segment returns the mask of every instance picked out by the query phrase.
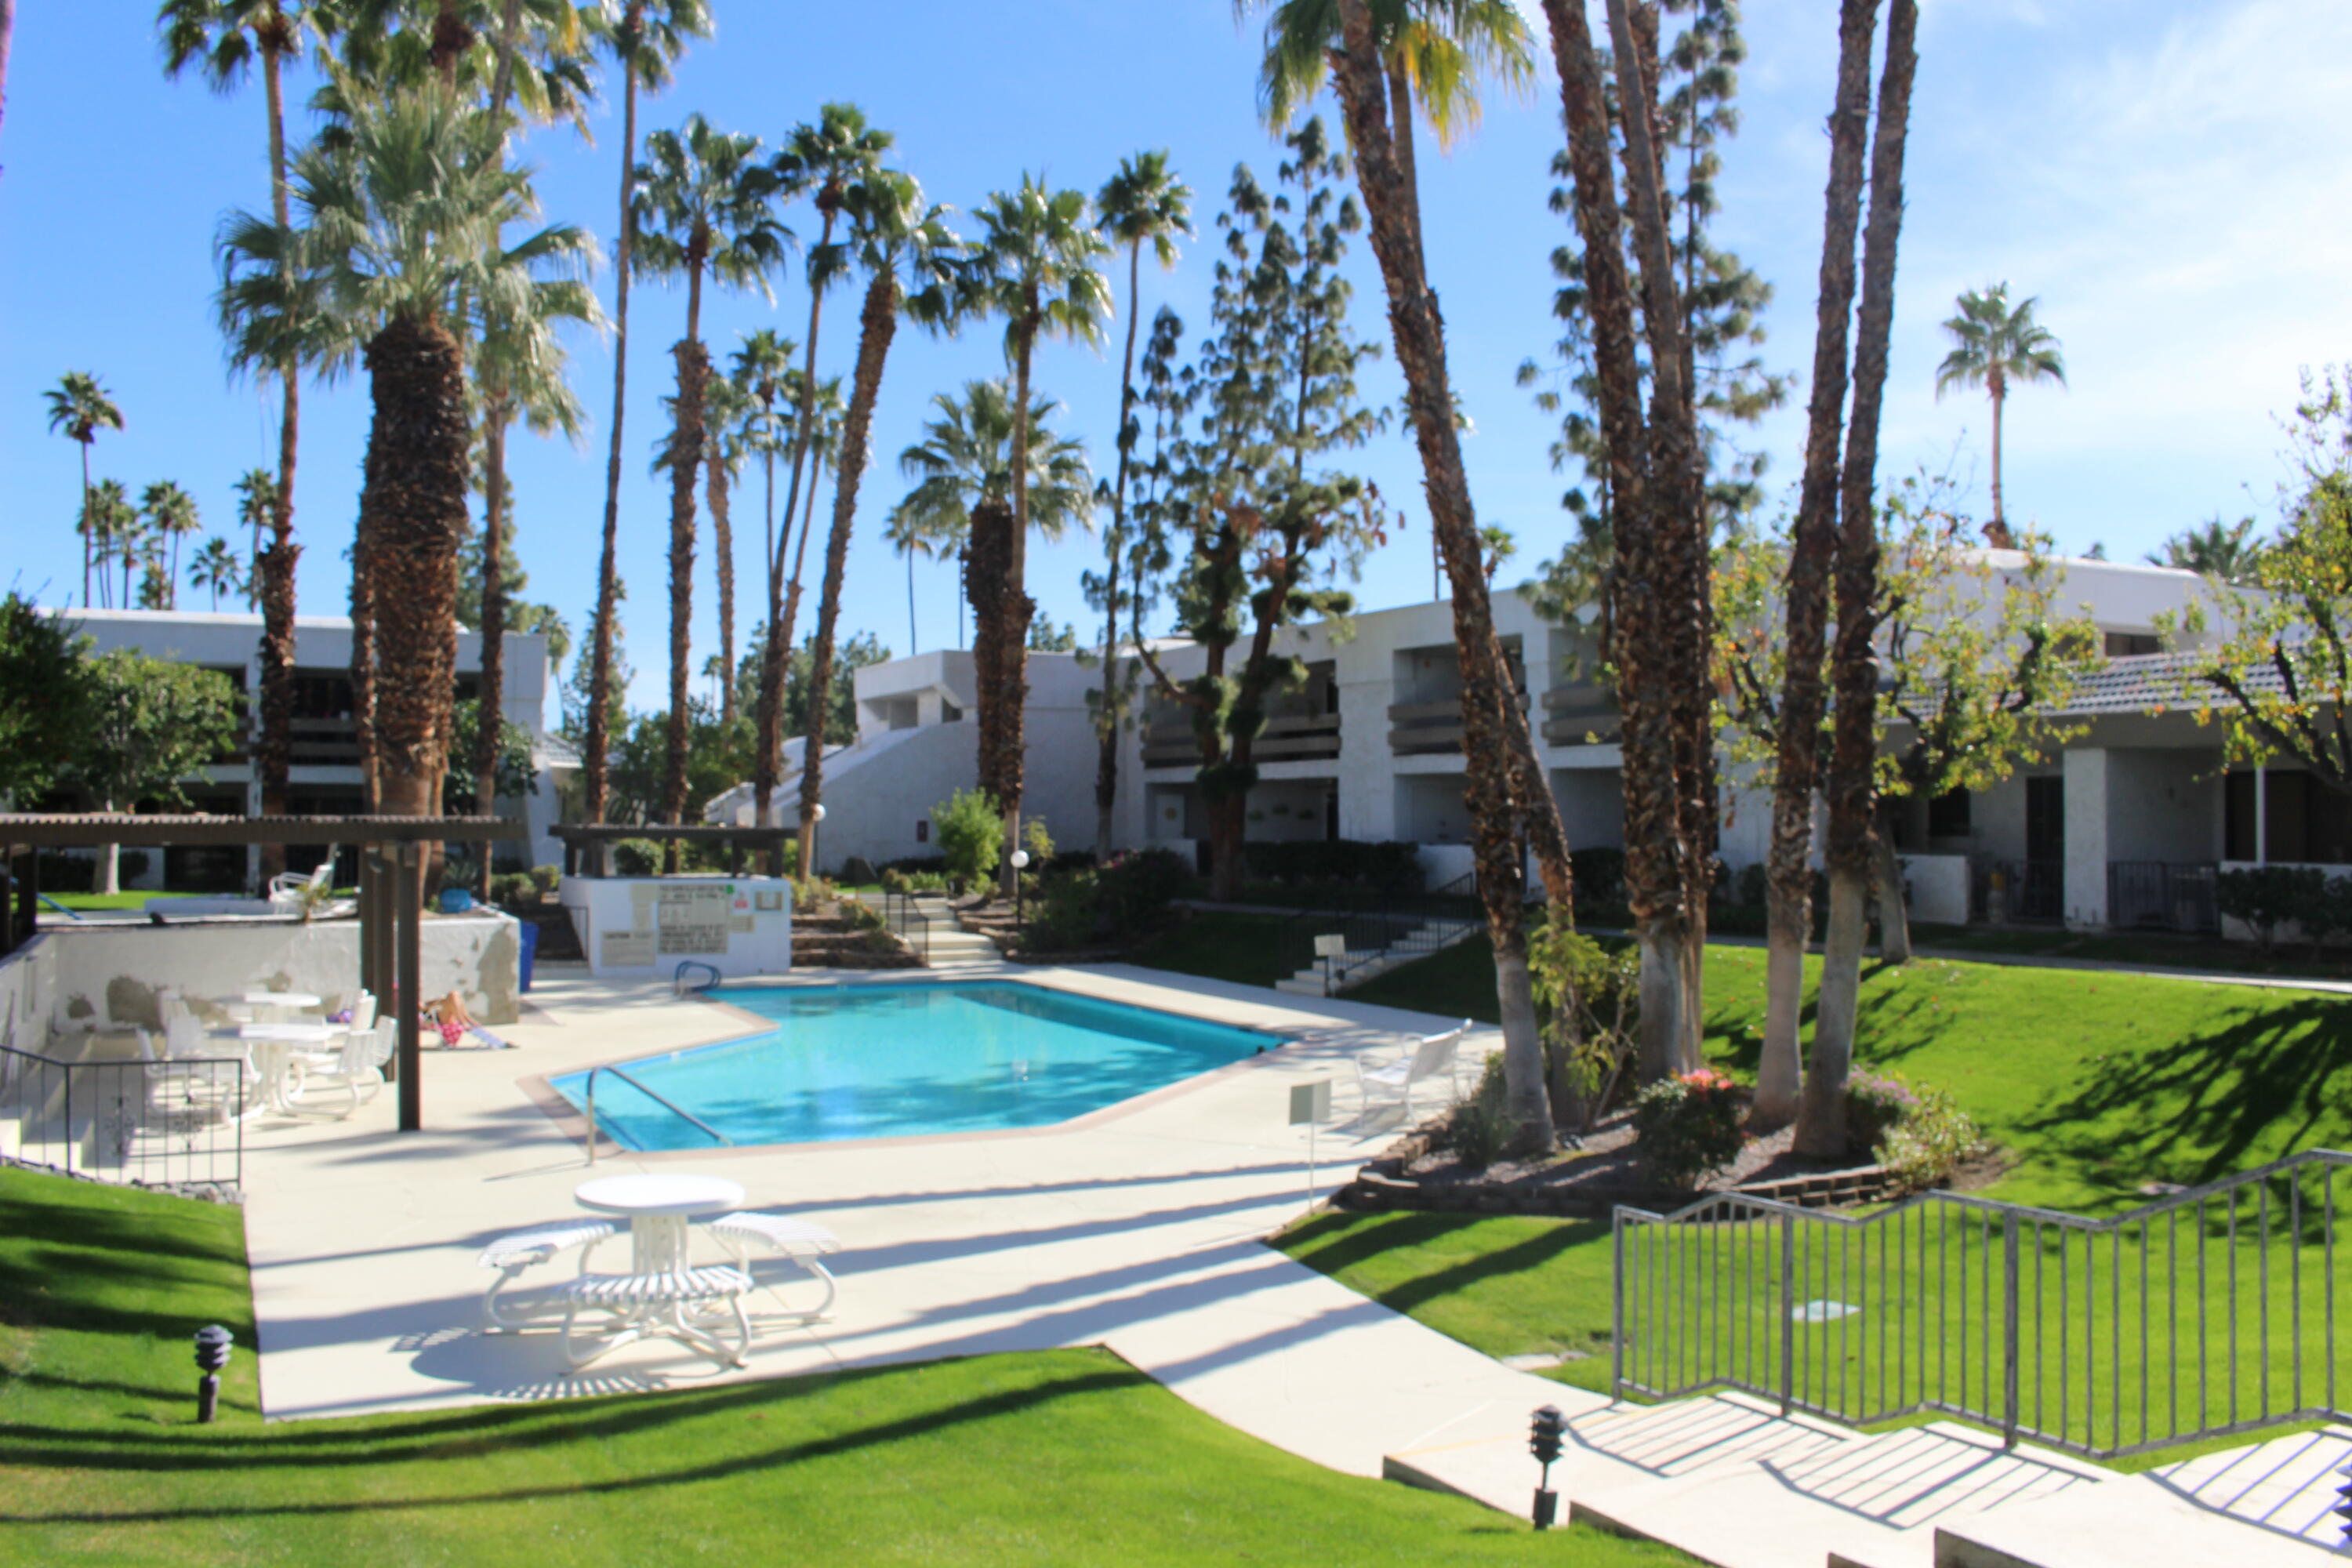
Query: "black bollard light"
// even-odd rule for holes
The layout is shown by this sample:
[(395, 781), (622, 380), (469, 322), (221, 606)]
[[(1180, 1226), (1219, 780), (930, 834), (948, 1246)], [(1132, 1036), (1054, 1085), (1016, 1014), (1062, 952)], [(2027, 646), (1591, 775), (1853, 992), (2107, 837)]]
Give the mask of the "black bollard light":
[(1542, 1466), (1541, 1479), (1534, 1498), (1533, 1526), (1538, 1531), (1550, 1529), (1556, 1521), (1558, 1496), (1549, 1486), (1549, 1467), (1561, 1456), (1566, 1422), (1559, 1407), (1547, 1405), (1533, 1413), (1529, 1447), (1530, 1451)]
[(218, 1373), (228, 1364), (233, 1348), (233, 1338), (229, 1331), (218, 1325), (211, 1325), (197, 1331), (194, 1336), (196, 1365), (203, 1374), (199, 1383), (197, 1420), (201, 1425), (215, 1421), (219, 1386)]

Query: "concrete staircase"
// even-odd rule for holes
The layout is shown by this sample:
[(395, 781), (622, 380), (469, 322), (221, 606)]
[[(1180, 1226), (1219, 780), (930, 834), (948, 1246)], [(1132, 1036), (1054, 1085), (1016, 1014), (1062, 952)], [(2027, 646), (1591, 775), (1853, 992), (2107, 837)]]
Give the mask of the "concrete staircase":
[[(1996, 1436), (1945, 1421), (1872, 1436), (1803, 1416), (1781, 1417), (1771, 1404), (1732, 1393), (1652, 1406), (1611, 1404), (1563, 1386), (1559, 1405), (1570, 1413), (1569, 1447), (1551, 1476), (1568, 1518), (1663, 1542), (1720, 1568), (2213, 1568), (2315, 1567), (2342, 1538), (2332, 1515), (2336, 1468), (2352, 1459), (2352, 1431), (2335, 1428), (2197, 1458), (2133, 1478), (2031, 1446), (2004, 1450)], [(1388, 1478), (1463, 1495), (1525, 1518), (1539, 1473), (1527, 1448), (1525, 1413), (1481, 1412), (1485, 1430), (1451, 1428), (1441, 1441), (1385, 1458)]]
[(1276, 982), (1276, 989), (1293, 994), (1322, 996), (1364, 983), (1391, 970), (1452, 946), (1484, 928), (1475, 922), (1426, 922), (1401, 931), (1387, 947), (1369, 952), (1350, 952), (1345, 960), (1338, 961), (1339, 975), (1336, 986), (1329, 984), (1334, 961), (1319, 959), (1293, 976)]
[(922, 925), (896, 915), (892, 918), (891, 929), (926, 955), (927, 967), (950, 968), (997, 963), (1002, 955), (992, 941), (982, 933), (965, 930), (946, 898), (927, 893), (913, 900), (916, 913), (922, 917)]

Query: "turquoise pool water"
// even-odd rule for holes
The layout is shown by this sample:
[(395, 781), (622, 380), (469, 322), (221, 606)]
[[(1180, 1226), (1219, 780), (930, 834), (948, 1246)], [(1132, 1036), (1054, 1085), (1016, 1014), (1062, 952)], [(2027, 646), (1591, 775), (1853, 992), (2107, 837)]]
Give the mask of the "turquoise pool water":
[[(622, 1062), (619, 1067), (651, 1096), (606, 1069), (596, 1079), (596, 1115), (605, 1131), (626, 1147), (646, 1151), (715, 1148), (716, 1140), (651, 1098), (657, 1094), (739, 1144), (832, 1141), (1034, 1127), (1066, 1121), (1278, 1045), (1276, 1037), (1022, 984), (1001, 982), (964, 985), (934, 983), (845, 986), (727, 988), (726, 1002), (776, 1022), (774, 1030), (751, 1038)], [(585, 1108), (586, 1073), (557, 1077), (551, 1085), (576, 1107)]]

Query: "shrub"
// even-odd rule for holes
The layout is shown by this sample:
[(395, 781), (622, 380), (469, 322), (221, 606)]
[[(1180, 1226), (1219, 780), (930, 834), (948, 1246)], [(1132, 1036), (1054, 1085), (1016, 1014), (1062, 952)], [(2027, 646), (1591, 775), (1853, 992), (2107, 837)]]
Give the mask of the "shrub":
[(538, 903), (541, 895), (532, 875), (527, 871), (495, 873), (491, 879), (492, 901), (506, 905), (527, 905)]
[(1043, 816), (1030, 816), (1024, 818), (1022, 835), (1022, 847), (1029, 853), (1031, 868), (1042, 873), (1055, 858), (1055, 846)]
[(788, 879), (793, 889), (795, 912), (803, 914), (814, 913), (821, 905), (839, 900), (839, 889), (832, 879), (821, 875), (815, 875), (806, 879)]
[(1979, 1130), (1945, 1089), (1931, 1088), (1917, 1092), (1916, 1107), (1874, 1148), (1877, 1162), (1893, 1175), (1899, 1190), (1907, 1193), (1943, 1184), (1958, 1166), (1985, 1152), (1988, 1145)]
[(1741, 1107), (1737, 1087), (1727, 1077), (1705, 1068), (1650, 1084), (1636, 1096), (1632, 1114), (1639, 1153), (1652, 1173), (1672, 1186), (1694, 1186), (1706, 1173), (1731, 1163), (1742, 1150)]
[(657, 841), (646, 838), (629, 838), (616, 841), (612, 846), (612, 865), (619, 876), (640, 878), (659, 875), (662, 860), (662, 847)]
[(1183, 856), (1167, 848), (1154, 847), (1116, 855), (1097, 872), (1105, 914), (1114, 931), (1133, 932), (1157, 921), (1172, 900), (1190, 894), (1196, 885), (1195, 872)]
[(966, 887), (985, 882), (996, 870), (1002, 855), (1003, 815), (993, 799), (982, 791), (962, 790), (932, 810), (931, 820), (943, 855), (945, 869), (952, 882)]
[(1090, 869), (1062, 872), (1045, 879), (1041, 893), (1029, 913), (1024, 934), (1024, 946), (1035, 952), (1068, 952), (1092, 946), (1104, 935), (1099, 876)]
[(1478, 1085), (1469, 1097), (1457, 1101), (1431, 1141), (1454, 1153), (1462, 1163), (1474, 1169), (1486, 1169), (1502, 1151), (1514, 1130), (1507, 1108), (1507, 1089), (1500, 1053), (1487, 1057)]
[(530, 868), (527, 875), (533, 885), (542, 896), (553, 894), (559, 890), (562, 876), (562, 868), (554, 865), (541, 865)]
[(2252, 928), (2258, 947), (2267, 952), (2272, 946), (2279, 925), (2293, 921), (2313, 933), (2323, 932), (2332, 921), (2325, 874), (2314, 868), (2266, 866), (2221, 872), (2216, 881), (2216, 903), (2221, 914), (2243, 921)]
[(903, 858), (885, 863), (879, 869), (884, 872), (895, 871), (910, 876), (924, 873), (946, 874), (947, 865), (944, 856), (932, 855)]
[(1383, 890), (1418, 891), (1423, 880), (1417, 846), (1410, 842), (1318, 840), (1247, 841), (1243, 845), (1244, 865), (1252, 879), (1282, 882), (1358, 883)]
[(1865, 1069), (1854, 1072), (1847, 1085), (1846, 1121), (1849, 1142), (1857, 1147), (1874, 1150), (1885, 1141), (1888, 1133), (1916, 1114), (1923, 1101), (1912, 1086), (1895, 1075), (1874, 1073)]
[(1639, 960), (1632, 949), (1609, 950), (1576, 931), (1569, 921), (1553, 921), (1548, 912), (1541, 923), (1531, 928), (1528, 942), (1529, 976), (1546, 1056), (1547, 1077), (1557, 1119), (1584, 1131), (1609, 1101), (1634, 1056), (1639, 1016)]

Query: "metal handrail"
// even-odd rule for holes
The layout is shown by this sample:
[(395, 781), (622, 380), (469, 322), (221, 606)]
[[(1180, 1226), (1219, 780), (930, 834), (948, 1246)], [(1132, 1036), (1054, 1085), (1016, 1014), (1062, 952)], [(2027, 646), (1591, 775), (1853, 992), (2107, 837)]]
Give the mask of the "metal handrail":
[[(673, 997), (684, 995), (690, 990), (698, 994), (719, 986), (724, 980), (722, 973), (717, 966), (707, 962), (692, 960), (680, 960), (673, 970)], [(706, 972), (708, 978), (699, 984), (689, 985), (687, 977), (688, 970)]]
[[(912, 894), (886, 887), (884, 890), (884, 915), (886, 925), (912, 949), (916, 950), (927, 966), (930, 956), (930, 919), (919, 909)], [(918, 929), (920, 933), (919, 946), (910, 933)]]
[[(2338, 1390), (2335, 1183), (2352, 1153), (2315, 1149), (2199, 1185), (2105, 1219), (1937, 1191), (1871, 1215), (1837, 1215), (1738, 1194), (1714, 1194), (1666, 1214), (1620, 1206), (1614, 1215), (1616, 1393), (1669, 1399), (1711, 1388), (1736, 1388), (1778, 1401), (1781, 1408), (1862, 1425), (1922, 1413), (1949, 1415), (2087, 1458), (2106, 1458), (2295, 1422), (2347, 1418)], [(2305, 1322), (2318, 1329), (2324, 1367), (2306, 1366)]]
[(1305, 909), (1291, 916), (1277, 937), (1278, 951), (1291, 956), (1311, 953), (1315, 936), (1337, 934), (1347, 939), (1347, 952), (1334, 958), (1311, 958), (1322, 979), (1325, 996), (1336, 994), (1354, 970), (1390, 954), (1401, 936), (1429, 929), (1436, 933), (1429, 950), (1434, 952), (1482, 922), (1483, 916), (1450, 915), (1444, 911), (1454, 901), (1476, 898), (1476, 874), (1472, 870), (1432, 891), (1400, 895), (1392, 886), (1380, 890), (1370, 910), (1335, 913)]
[(598, 1162), (598, 1125), (595, 1110), (595, 1079), (600, 1073), (610, 1073), (714, 1139), (719, 1146), (732, 1147), (732, 1141), (705, 1121), (643, 1084), (620, 1067), (611, 1064), (601, 1064), (591, 1068), (586, 1080), (584, 1096), (587, 1122), (587, 1161), (592, 1165)]
[[(171, 1182), (197, 1181), (241, 1186), (244, 1119), (247, 1104), (249, 1063), (244, 1056), (171, 1057), (159, 1060), (72, 1062), (13, 1047), (0, 1046), (0, 1108), (14, 1107), (19, 1118), (17, 1156), (28, 1159), (58, 1144), (62, 1162), (41, 1161), (70, 1173), (105, 1180), (109, 1171), (126, 1180)], [(232, 1106), (236, 1114), (185, 1119), (153, 1146), (140, 1142), (139, 1133), (158, 1131), (150, 1118), (152, 1084), (173, 1076), (190, 1081), (198, 1076), (226, 1083), (227, 1093), (209, 1107)], [(90, 1109), (91, 1090), (83, 1089), (82, 1111), (90, 1124), (84, 1129), (77, 1117), (77, 1079), (96, 1079), (95, 1110)], [(136, 1107), (121, 1086), (134, 1074), (140, 1088)], [(28, 1114), (47, 1106), (55, 1082), (58, 1116)], [(45, 1130), (54, 1122), (58, 1133), (54, 1138)], [(110, 1104), (106, 1084), (114, 1083)]]

